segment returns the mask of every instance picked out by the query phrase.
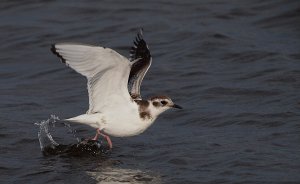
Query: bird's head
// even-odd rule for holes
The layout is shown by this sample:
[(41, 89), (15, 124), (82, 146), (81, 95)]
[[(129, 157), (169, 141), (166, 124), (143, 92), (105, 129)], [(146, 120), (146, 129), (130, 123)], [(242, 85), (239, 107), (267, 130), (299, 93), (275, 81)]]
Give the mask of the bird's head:
[(151, 110), (151, 114), (157, 116), (163, 112), (169, 109), (173, 108), (182, 109), (182, 107), (174, 103), (169, 97), (165, 96), (157, 96), (150, 98), (148, 101), (150, 102)]

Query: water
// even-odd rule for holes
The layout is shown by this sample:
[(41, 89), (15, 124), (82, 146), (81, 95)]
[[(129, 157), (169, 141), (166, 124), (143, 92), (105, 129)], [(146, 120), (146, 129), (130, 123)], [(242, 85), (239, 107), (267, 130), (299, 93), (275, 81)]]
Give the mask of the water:
[(41, 151), (44, 151), (46, 146), (55, 147), (60, 145), (54, 140), (52, 135), (50, 131), (50, 129), (55, 127), (55, 123), (59, 120), (59, 118), (53, 115), (50, 118), (44, 121), (42, 121), (39, 123), (35, 123), (35, 125), (39, 126), (38, 137), (40, 145)]
[[(299, 98), (300, 81), (299, 0), (245, 1), (227, 1), (215, 0), (193, 1), (95, 1), (82, 2), (56, 1), (28, 1), (24, 2), (8, 0), (0, 2), (0, 66), (0, 183), (180, 183), (300, 183), (300, 133)], [(144, 35), (149, 45), (153, 59), (153, 63), (143, 82), (142, 95), (146, 98), (156, 94), (167, 94), (185, 109), (169, 111), (161, 116), (151, 128), (141, 135), (129, 138), (113, 138), (114, 148), (112, 152), (100, 156), (57, 154), (44, 155), (41, 151), (38, 137), (39, 127), (33, 124), (48, 119), (51, 113), (63, 119), (84, 113), (88, 107), (86, 80), (81, 76), (63, 65), (50, 51), (50, 45), (55, 42), (70, 41), (97, 44), (115, 49), (124, 55), (129, 56), (129, 49), (136, 32), (140, 27), (144, 27)], [(54, 128), (53, 139), (60, 145), (77, 144), (77, 140), (65, 126)], [(93, 137), (96, 130), (71, 123), (71, 128), (76, 131), (76, 135), (79, 139)]]
[[(95, 157), (100, 156), (98, 157), (104, 156), (111, 152), (108, 146), (104, 146), (103, 141), (96, 140), (92, 140), (89, 138), (84, 138), (80, 139), (76, 134), (76, 130), (73, 130), (68, 122), (60, 120), (56, 115), (51, 115), (49, 119), (41, 121), (40, 123), (34, 123), (39, 127), (38, 136), (40, 146), (42, 153), (46, 156), (54, 155), (75, 156), (81, 157), (84, 156), (91, 156)], [(58, 138), (62, 139), (59, 143), (53, 139), (53, 134)], [(63, 126), (67, 131), (61, 131)], [(71, 137), (66, 134), (71, 132)], [(68, 144), (66, 140), (71, 138)], [(75, 137), (76, 141), (73, 141)]]

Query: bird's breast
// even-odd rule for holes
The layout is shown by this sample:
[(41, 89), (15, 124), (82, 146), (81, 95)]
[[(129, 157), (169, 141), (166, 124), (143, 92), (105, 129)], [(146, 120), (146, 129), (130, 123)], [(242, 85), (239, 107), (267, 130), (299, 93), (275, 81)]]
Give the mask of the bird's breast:
[(125, 117), (122, 119), (116, 120), (116, 119), (108, 123), (107, 124), (103, 131), (107, 134), (116, 137), (128, 137), (138, 135), (144, 132), (153, 122), (154, 121), (146, 121), (142, 120), (139, 116), (139, 114), (137, 114), (136, 117)]

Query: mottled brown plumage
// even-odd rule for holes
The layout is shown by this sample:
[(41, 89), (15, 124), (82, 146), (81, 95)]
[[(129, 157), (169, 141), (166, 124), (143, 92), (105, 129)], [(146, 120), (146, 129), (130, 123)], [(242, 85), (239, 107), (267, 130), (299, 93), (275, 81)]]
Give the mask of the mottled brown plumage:
[(148, 109), (149, 105), (149, 102), (145, 100), (136, 100), (134, 101), (138, 104), (139, 110), (139, 114), (141, 118), (145, 120), (146, 119), (150, 119), (151, 117), (150, 113)]
[(159, 102), (152, 102), (152, 105), (156, 107), (160, 106)]

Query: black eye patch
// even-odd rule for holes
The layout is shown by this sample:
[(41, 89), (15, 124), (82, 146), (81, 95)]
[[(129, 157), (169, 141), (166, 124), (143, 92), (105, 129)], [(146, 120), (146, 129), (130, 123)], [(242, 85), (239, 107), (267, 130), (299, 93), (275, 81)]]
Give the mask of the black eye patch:
[(166, 105), (168, 103), (165, 101), (161, 101), (161, 102), (162, 105)]

